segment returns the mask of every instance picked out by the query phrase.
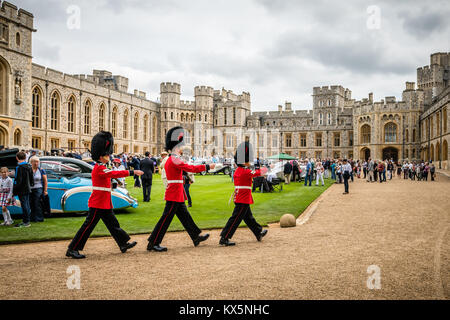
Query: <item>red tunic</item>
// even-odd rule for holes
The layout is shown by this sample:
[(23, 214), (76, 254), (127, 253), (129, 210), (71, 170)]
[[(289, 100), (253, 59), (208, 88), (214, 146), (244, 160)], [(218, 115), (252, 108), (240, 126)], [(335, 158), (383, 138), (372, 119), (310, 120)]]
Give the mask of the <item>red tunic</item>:
[(183, 178), (182, 173), (183, 171), (195, 173), (206, 171), (206, 165), (189, 165), (184, 162), (177, 156), (171, 155), (167, 160), (164, 167), (168, 184), (168, 186), (165, 192), (165, 201), (184, 202), (188, 199), (184, 190), (183, 183)]
[[(89, 208), (106, 209), (112, 209), (111, 190), (111, 178), (119, 178), (126, 177), (131, 175), (131, 171), (126, 170), (118, 171), (113, 171), (109, 169), (103, 164), (96, 163), (92, 171), (92, 179), (93, 191), (89, 199), (88, 204)], [(102, 190), (96, 190), (96, 188), (104, 189)]]
[[(234, 201), (235, 203), (252, 204), (254, 203), (252, 196), (252, 192), (251, 188), (254, 176), (256, 177), (263, 175), (267, 172), (267, 168), (264, 168), (253, 171), (247, 168), (242, 167), (238, 167), (234, 174), (234, 182), (235, 188)], [(243, 187), (245, 188), (238, 188)]]

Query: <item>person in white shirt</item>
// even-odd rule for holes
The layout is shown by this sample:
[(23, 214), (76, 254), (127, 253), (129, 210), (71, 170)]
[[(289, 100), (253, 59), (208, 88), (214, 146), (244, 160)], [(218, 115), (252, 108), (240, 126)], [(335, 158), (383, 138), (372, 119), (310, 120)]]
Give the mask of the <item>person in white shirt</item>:
[(167, 152), (163, 151), (161, 154), (162, 159), (160, 164), (161, 174), (161, 178), (165, 189), (167, 189), (168, 184), (166, 175), (165, 168), (164, 167), (166, 162), (169, 157)]
[(351, 166), (348, 162), (347, 159), (344, 159), (344, 163), (341, 168), (344, 180), (345, 192), (342, 194), (348, 194), (349, 192), (349, 187), (348, 180), (352, 171), (352, 167)]
[(0, 203), (2, 208), (2, 212), (4, 221), (1, 225), (6, 226), (12, 225), (14, 221), (11, 219), (11, 215), (7, 207), (8, 206), (14, 203), (13, 190), (13, 183), (12, 179), (8, 176), (9, 172), (7, 167), (2, 167), (0, 171), (1, 171), (0, 186)]
[(321, 161), (317, 162), (316, 171), (316, 186), (320, 185), (319, 184), (319, 180), (321, 180), (322, 184), (323, 187), (324, 185), (324, 168), (321, 162), (319, 162)]

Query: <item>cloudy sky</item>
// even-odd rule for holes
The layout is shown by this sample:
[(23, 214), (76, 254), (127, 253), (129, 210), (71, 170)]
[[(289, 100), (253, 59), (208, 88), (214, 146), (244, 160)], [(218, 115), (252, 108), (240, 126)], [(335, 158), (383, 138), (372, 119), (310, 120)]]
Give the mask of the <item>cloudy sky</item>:
[(193, 88), (197, 85), (207, 85), (219, 89), (224, 87), (238, 93), (246, 90), (252, 94), (252, 110), (275, 110), (277, 105), (290, 100), (295, 109), (312, 108), (312, 87), (339, 84), (353, 91), (353, 98), (360, 99), (373, 91), (376, 101), (390, 95), (400, 97), (406, 81), (416, 81), (416, 67), (429, 64), (429, 53), (450, 51), (450, 5), (447, 0), (423, 1), (329, 1), (265, 0), (67, 0), (11, 0), (14, 4), (34, 14), (36, 32), (33, 39), (33, 62), (71, 74), (92, 73), (93, 69), (104, 69), (129, 78), (129, 92), (136, 88), (146, 92), (151, 101), (159, 97), (159, 84), (166, 81), (181, 83), (183, 100), (193, 100)]

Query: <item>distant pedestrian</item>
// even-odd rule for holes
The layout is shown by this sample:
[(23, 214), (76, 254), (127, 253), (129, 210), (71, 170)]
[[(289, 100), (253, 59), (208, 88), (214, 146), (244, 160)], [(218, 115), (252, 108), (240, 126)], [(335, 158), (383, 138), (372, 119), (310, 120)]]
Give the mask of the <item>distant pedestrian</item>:
[(349, 185), (348, 181), (350, 177), (350, 174), (352, 170), (351, 166), (348, 162), (347, 159), (344, 159), (342, 167), (342, 175), (343, 175), (345, 191), (344, 194), (348, 194), (349, 192)]
[(2, 212), (4, 221), (1, 225), (5, 225), (8, 226), (13, 224), (15, 222), (11, 218), (11, 216), (7, 206), (14, 205), (13, 188), (13, 183), (12, 179), (8, 176), (9, 172), (8, 167), (2, 167), (0, 170), (1, 174), (0, 183), (0, 204), (2, 208)]

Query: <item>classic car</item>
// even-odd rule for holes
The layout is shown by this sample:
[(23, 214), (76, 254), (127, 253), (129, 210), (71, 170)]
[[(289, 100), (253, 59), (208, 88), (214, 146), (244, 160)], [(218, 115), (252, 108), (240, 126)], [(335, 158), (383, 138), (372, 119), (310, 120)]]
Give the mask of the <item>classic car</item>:
[[(73, 158), (55, 157), (41, 157), (41, 168), (45, 170), (48, 178), (48, 190), (50, 201), (50, 205), (52, 213), (66, 213), (83, 212), (88, 211), (88, 200), (92, 191), (92, 183), (91, 176), (92, 166), (82, 161)], [(138, 204), (137, 200), (131, 197), (127, 189), (120, 187), (113, 181), (113, 187), (111, 195), (114, 209), (123, 209), (129, 207), (137, 208)], [(9, 206), (8, 208), (12, 214), (20, 214), (22, 212), (18, 198), (15, 206)]]

